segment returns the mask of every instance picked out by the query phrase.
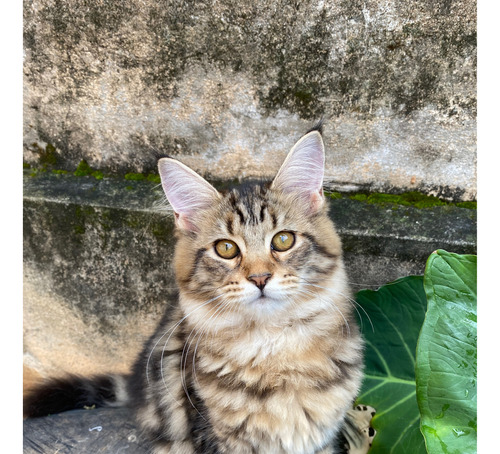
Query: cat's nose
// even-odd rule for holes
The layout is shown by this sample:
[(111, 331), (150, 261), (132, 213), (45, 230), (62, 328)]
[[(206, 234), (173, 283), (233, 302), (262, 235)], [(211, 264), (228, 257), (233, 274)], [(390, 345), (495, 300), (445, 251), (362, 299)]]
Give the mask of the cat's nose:
[(253, 274), (248, 276), (248, 280), (252, 281), (260, 290), (264, 290), (263, 289), (269, 280), (271, 278), (272, 274), (268, 272), (264, 273), (258, 274)]

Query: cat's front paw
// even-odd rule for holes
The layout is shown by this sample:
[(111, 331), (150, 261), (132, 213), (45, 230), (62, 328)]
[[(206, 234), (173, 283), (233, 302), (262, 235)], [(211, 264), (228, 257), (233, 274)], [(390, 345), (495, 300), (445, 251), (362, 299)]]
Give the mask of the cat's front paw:
[(365, 454), (369, 451), (376, 433), (376, 432), (371, 425), (371, 421), (376, 412), (376, 411), (373, 407), (366, 405), (356, 405), (353, 409), (348, 411), (348, 418), (358, 431), (359, 436), (355, 436), (351, 432), (351, 437), (348, 438), (350, 446), (348, 452), (350, 454)]

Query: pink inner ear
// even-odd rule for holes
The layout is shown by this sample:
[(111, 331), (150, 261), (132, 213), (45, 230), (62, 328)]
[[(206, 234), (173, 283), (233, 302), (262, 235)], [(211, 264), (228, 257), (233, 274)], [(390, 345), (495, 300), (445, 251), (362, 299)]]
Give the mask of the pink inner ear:
[(273, 182), (272, 186), (285, 192), (295, 192), (310, 198), (312, 206), (318, 208), (323, 201), (323, 193), (322, 188), (324, 173), (324, 145), (319, 131), (312, 131), (300, 139), (295, 145), (289, 153)]
[(180, 228), (188, 230), (196, 230), (196, 215), (211, 206), (218, 200), (220, 196), (216, 189), (200, 176), (182, 163), (170, 158), (162, 158), (158, 164), (163, 189), (168, 200), (173, 209), (176, 214), (176, 223)]
[(189, 230), (187, 231), (197, 232), (201, 230), (196, 226), (197, 225), (193, 222), (192, 222), (191, 218), (183, 214), (174, 213), (175, 217), (175, 220), (177, 227), (183, 230)]
[(315, 192), (310, 194), (310, 204), (311, 210), (312, 212), (316, 212), (320, 210), (323, 205), (324, 201), (324, 196), (322, 188), (319, 192)]

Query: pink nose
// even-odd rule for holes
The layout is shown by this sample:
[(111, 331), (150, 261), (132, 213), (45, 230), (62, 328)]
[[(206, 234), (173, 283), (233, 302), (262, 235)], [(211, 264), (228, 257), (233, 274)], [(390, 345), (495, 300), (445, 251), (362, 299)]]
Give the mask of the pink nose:
[(248, 280), (252, 281), (261, 291), (272, 276), (271, 273), (267, 272), (268, 273), (255, 274), (248, 276)]

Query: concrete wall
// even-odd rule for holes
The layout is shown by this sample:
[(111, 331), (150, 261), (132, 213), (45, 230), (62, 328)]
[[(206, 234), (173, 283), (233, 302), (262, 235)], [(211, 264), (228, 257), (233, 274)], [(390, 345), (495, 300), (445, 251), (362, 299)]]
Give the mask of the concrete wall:
[(154, 170), (158, 152), (176, 156), (206, 176), (221, 179), (252, 176), (271, 176), (290, 147), (318, 118), (326, 119), (325, 136), (328, 154), (326, 186), (332, 189), (365, 189), (383, 191), (416, 190), (458, 200), (468, 200), (476, 198), (476, 3), (472, 0), (254, 0), (221, 0), (210, 2), (151, 0), (107, 1), (103, 0), (24, 0), (25, 87), (24, 105), (24, 161), (35, 165), (46, 160), (49, 150), (52, 165), (72, 170), (84, 158), (92, 167), (117, 172)]

